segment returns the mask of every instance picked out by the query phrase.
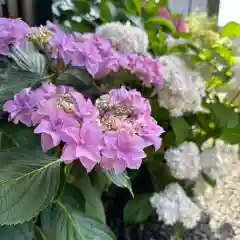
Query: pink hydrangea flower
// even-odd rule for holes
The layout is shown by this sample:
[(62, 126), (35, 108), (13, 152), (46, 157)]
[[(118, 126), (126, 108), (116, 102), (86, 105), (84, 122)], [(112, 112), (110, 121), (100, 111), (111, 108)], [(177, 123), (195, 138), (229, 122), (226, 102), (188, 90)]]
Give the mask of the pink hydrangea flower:
[[(36, 96), (43, 92), (44, 99), (40, 99), (37, 105), (35, 113), (33, 115), (32, 120), (35, 124), (38, 124), (34, 132), (41, 134), (41, 138), (43, 150), (46, 151), (60, 144), (62, 140), (61, 135), (65, 128), (74, 127), (80, 128), (82, 121), (95, 122), (98, 115), (97, 111), (93, 104), (89, 100), (85, 100), (82, 94), (76, 92), (73, 88), (65, 86), (58, 86), (54, 88), (51, 84), (43, 84), (41, 88), (36, 91)], [(46, 89), (49, 88), (49, 91)]]
[(110, 131), (105, 134), (104, 139), (104, 147), (102, 151), (102, 159), (100, 164), (102, 168), (110, 170), (114, 169), (115, 171), (119, 173), (123, 172), (126, 168), (135, 169), (140, 167), (142, 160), (146, 156), (143, 150), (144, 142), (140, 137), (135, 134), (130, 134), (127, 132), (116, 132)]
[(150, 56), (139, 56), (135, 54), (125, 54), (118, 51), (111, 46), (110, 42), (94, 34), (89, 33), (83, 34), (76, 33), (70, 34), (66, 34), (57, 27), (55, 29), (52, 25), (45, 27), (48, 28), (53, 29), (52, 34), (47, 46), (51, 55), (54, 60), (61, 60), (66, 64), (70, 64), (75, 67), (85, 68), (95, 79), (100, 79), (112, 73), (121, 71), (122, 70), (127, 70), (138, 77), (144, 85), (148, 86), (153, 85), (158, 88), (162, 86), (162, 68), (160, 62), (154, 59)]
[(73, 37), (70, 35), (65, 34), (64, 32), (58, 31), (55, 33), (54, 33), (48, 42), (48, 47), (50, 47), (52, 55), (52, 58), (56, 60), (64, 60), (62, 61), (66, 64), (69, 64), (75, 56), (76, 50), (74, 47), (73, 41)]
[(167, 8), (159, 8), (158, 13), (159, 15), (167, 19), (171, 19), (172, 17), (169, 12)]
[(20, 19), (2, 18), (0, 18), (0, 44), (0, 54), (4, 55), (8, 55), (10, 51), (10, 47), (11, 45), (24, 43), (26, 41), (26, 37), (30, 31), (30, 27), (24, 22)]
[(14, 95), (14, 99), (12, 100), (7, 101), (3, 106), (3, 111), (8, 112), (9, 114), (9, 120), (13, 120), (13, 121), (16, 125), (19, 121), (20, 122), (28, 126), (31, 126), (32, 124), (31, 118), (34, 111), (34, 107), (36, 103), (36, 100), (32, 93), (30, 88), (26, 88)]
[(153, 85), (157, 88), (161, 88), (163, 83), (163, 80), (162, 75), (163, 77), (162, 67), (160, 63), (157, 59), (155, 59), (150, 56), (140, 56), (132, 54), (128, 56), (129, 66), (129, 71), (134, 74), (141, 80), (144, 85), (149, 86)]
[(162, 143), (161, 139), (159, 139), (159, 136), (164, 133), (163, 127), (162, 129), (153, 118), (143, 116), (143, 117), (137, 120), (135, 124), (136, 131), (139, 136), (143, 139), (146, 147), (153, 145), (154, 145), (156, 151), (161, 147), (161, 143)]
[(136, 169), (140, 167), (142, 160), (145, 156), (144, 149), (149, 146), (154, 145), (157, 151), (161, 145), (161, 139), (160, 137), (164, 130), (154, 121), (150, 115), (151, 113), (151, 108), (149, 102), (141, 96), (140, 92), (133, 90), (127, 90), (124, 86), (119, 89), (112, 89), (109, 93), (102, 96), (96, 101), (96, 105), (100, 113), (100, 120), (103, 132), (103, 143), (101, 152), (102, 158), (100, 164), (102, 168), (115, 170), (117, 172), (122, 172), (127, 168)]
[(65, 163), (71, 162), (76, 159), (79, 159), (84, 167), (89, 171), (90, 171), (94, 168), (96, 164), (100, 162), (101, 136), (102, 138), (100, 127), (95, 124), (92, 124), (88, 122), (83, 122), (82, 127), (74, 127), (74, 126), (66, 128), (61, 130), (61, 137), (65, 144), (61, 158)]
[(59, 108), (54, 108), (56, 109), (51, 109), (51, 114), (48, 118), (42, 119), (37, 127), (35, 128), (34, 133), (41, 134), (41, 142), (43, 151), (45, 152), (59, 145), (62, 139), (61, 138), (61, 131), (66, 128), (69, 127), (78, 126), (80, 125), (76, 119), (71, 115), (66, 113), (61, 109)]
[(174, 21), (174, 23), (176, 27), (176, 31), (179, 32), (187, 32), (189, 31), (188, 24), (185, 23), (184, 18), (181, 17), (177, 19)]

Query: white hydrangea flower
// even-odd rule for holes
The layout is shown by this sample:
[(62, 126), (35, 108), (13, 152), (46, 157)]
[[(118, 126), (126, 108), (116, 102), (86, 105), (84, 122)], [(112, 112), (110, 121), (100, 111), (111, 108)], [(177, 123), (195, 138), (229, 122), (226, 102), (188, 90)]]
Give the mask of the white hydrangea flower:
[(216, 140), (215, 145), (215, 146), (210, 148), (204, 149), (202, 153), (200, 154), (201, 164), (203, 172), (213, 179), (217, 180), (218, 179), (228, 174), (232, 170), (234, 165), (240, 160), (240, 156), (239, 147), (238, 145), (230, 145), (221, 140)]
[(188, 179), (193, 180), (197, 178), (201, 170), (200, 158), (200, 154), (198, 146), (195, 143), (191, 142), (184, 142), (176, 148), (169, 148), (165, 153), (164, 157), (166, 161), (168, 166), (170, 169), (173, 176), (179, 179)]
[(151, 204), (156, 210), (158, 217), (159, 221), (164, 221), (165, 224), (169, 225), (173, 225), (178, 222), (182, 222), (185, 228), (189, 229), (194, 227), (201, 218), (201, 211), (199, 207), (186, 195), (184, 191), (178, 183), (172, 183), (166, 187), (164, 191), (159, 193), (155, 193), (150, 199)]
[(205, 111), (201, 105), (202, 99), (205, 95), (205, 85), (203, 80), (199, 72), (193, 71), (187, 67), (184, 61), (179, 56), (169, 55), (158, 58), (163, 66), (164, 87), (158, 91), (158, 102), (160, 106), (165, 108), (169, 110), (172, 116), (181, 116), (185, 112), (191, 112), (195, 113), (198, 112)]
[(102, 25), (96, 28), (96, 33), (104, 38), (109, 40), (111, 43), (113, 47), (122, 52), (130, 53), (143, 53), (143, 54), (147, 52), (148, 44), (148, 36), (145, 32), (145, 31), (137, 27), (127, 24), (126, 25), (119, 22), (111, 22)]
[(238, 240), (240, 239), (240, 196), (239, 192), (240, 186), (240, 161), (238, 161), (238, 164), (234, 166), (234, 167), (228, 175), (222, 177), (215, 188), (208, 187), (204, 192), (197, 195), (196, 193), (196, 199), (198, 203), (204, 210), (206, 212), (211, 216), (210, 221), (210, 225), (214, 232), (221, 227), (225, 223), (229, 223), (232, 227), (236, 235), (234, 238), (229, 238), (227, 239)]

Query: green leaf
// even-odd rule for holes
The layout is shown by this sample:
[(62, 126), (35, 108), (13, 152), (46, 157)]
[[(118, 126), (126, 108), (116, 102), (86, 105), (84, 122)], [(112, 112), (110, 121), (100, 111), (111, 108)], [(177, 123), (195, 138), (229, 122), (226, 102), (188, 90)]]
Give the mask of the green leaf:
[(83, 21), (79, 22), (72, 20), (70, 21), (71, 27), (71, 29), (79, 32), (90, 32), (94, 30), (94, 26), (88, 22), (87, 22), (82, 19), (82, 20)]
[(109, 22), (114, 20), (117, 14), (117, 10), (115, 6), (111, 1), (104, 0), (100, 2), (100, 7), (99, 5), (101, 20), (104, 22)]
[(124, 208), (124, 221), (128, 223), (139, 223), (144, 221), (149, 217), (152, 212), (153, 209), (152, 208), (149, 200), (150, 196), (148, 195), (138, 195), (133, 199), (128, 201)]
[(137, 14), (141, 15), (141, 7), (140, 0), (126, 0), (124, 1), (125, 3), (125, 7), (127, 11), (131, 14)]
[(4, 226), (0, 227), (0, 234), (1, 240), (33, 240), (34, 234), (34, 228), (32, 224), (30, 223), (22, 223), (24, 224), (20, 224), (13, 226)]
[(219, 102), (216, 102), (208, 106), (210, 107), (215, 118), (216, 124), (217, 122), (218, 127), (223, 128), (233, 128), (237, 125), (239, 121), (239, 117), (237, 112), (236, 112), (234, 108), (227, 106), (226, 105)]
[(31, 219), (34, 217), (52, 201), (56, 195), (58, 190), (60, 179), (60, 166), (59, 159), (31, 149), (24, 149), (20, 147), (11, 149), (7, 152), (1, 152), (0, 155), (0, 200), (0, 225), (6, 224), (7, 225), (22, 223)]
[(47, 67), (47, 61), (44, 55), (40, 54), (33, 45), (32, 43), (28, 43), (25, 49), (23, 49), (19, 46), (15, 46), (11, 49), (11, 53), (10, 57), (14, 60), (15, 63), (21, 70), (33, 73), (36, 73), (40, 75), (44, 75), (46, 73)]
[(150, 28), (153, 26), (158, 27), (156, 28), (163, 26), (170, 30), (172, 33), (176, 32), (176, 29), (173, 23), (172, 22), (172, 21), (166, 19), (161, 17), (155, 17), (151, 18), (145, 21), (145, 25)]
[(147, 15), (148, 16), (153, 16), (156, 12), (157, 8), (156, 1), (154, 0), (148, 0), (144, 5), (144, 11)]
[(176, 140), (176, 144), (178, 145), (184, 142), (187, 138), (189, 134), (189, 130), (190, 130), (189, 126), (185, 119), (182, 117), (179, 117), (175, 118), (171, 118), (171, 124), (173, 131), (175, 135)]
[(105, 171), (105, 174), (109, 180), (115, 184), (117, 186), (123, 188), (127, 188), (130, 192), (132, 196), (134, 196), (133, 189), (132, 191), (131, 181), (126, 172), (120, 173), (118, 174), (113, 171)]
[(111, 183), (106, 177), (106, 176), (102, 170), (100, 169), (102, 168), (96, 168), (94, 172), (93, 170), (91, 173), (91, 179), (92, 185), (93, 185), (95, 189), (97, 189), (100, 195), (102, 195), (103, 191), (108, 188)]
[(233, 128), (229, 129), (226, 128), (222, 130), (220, 137), (223, 140), (230, 144), (239, 144), (240, 142), (240, 121), (237, 126)]
[(72, 175), (73, 174), (75, 179), (74, 184), (79, 190), (82, 194), (85, 200), (85, 211), (87, 215), (98, 220), (103, 223), (107, 222), (106, 221), (105, 213), (103, 204), (101, 200), (101, 197), (97, 189), (94, 188), (88, 175), (85, 170), (86, 169), (80, 169), (80, 167), (74, 167), (73, 171)]
[(48, 77), (43, 77), (36, 73), (28, 72), (20, 70), (20, 69), (13, 66), (9, 63), (4, 70), (2, 69), (4, 72), (0, 77), (0, 110), (4, 102), (13, 97), (14, 94), (20, 91), (24, 88), (29, 87), (31, 87), (47, 78)]
[(79, 91), (84, 92), (90, 91), (95, 93), (99, 93), (99, 90), (96, 85), (94, 79), (90, 76), (88, 72), (84, 70), (75, 68), (72, 68), (68, 70), (61, 74), (57, 80), (57, 83), (61, 85), (66, 85), (74, 87), (75, 89)]
[(229, 37), (240, 36), (240, 24), (239, 24), (235, 22), (230, 22), (224, 26), (221, 30), (220, 35), (221, 33), (221, 37)]
[(133, 1), (133, 5), (134, 4), (138, 14), (141, 16), (141, 1), (143, 0), (131, 0)]
[(73, 240), (114, 240), (116, 239), (113, 234), (107, 226), (95, 219), (87, 216), (83, 211), (74, 204), (74, 199), (71, 200), (71, 195), (68, 195), (68, 201), (62, 199), (66, 193), (64, 191), (59, 198), (55, 203), (51, 205), (41, 213), (41, 219), (42, 227), (46, 235), (46, 239), (68, 240), (66, 239)]
[(168, 5), (168, 0), (159, 0), (158, 5), (157, 3), (158, 7), (166, 7), (167, 9)]
[(83, 0), (77, 0), (74, 2), (77, 9), (76, 12), (79, 14), (85, 14), (90, 12), (90, 6), (88, 2), (89, 1)]
[(176, 145), (176, 139), (175, 135), (173, 131), (170, 130), (166, 132), (163, 134), (163, 140), (164, 138), (163, 142), (164, 148), (168, 148), (174, 145), (175, 143)]
[(9, 148), (16, 147), (26, 148), (33, 149), (39, 148), (40, 144), (40, 137), (34, 133), (32, 129), (25, 126), (26, 125), (20, 124), (14, 124), (11, 122), (7, 122), (2, 120), (0, 123), (1, 142), (0, 147), (1, 150), (5, 150)]

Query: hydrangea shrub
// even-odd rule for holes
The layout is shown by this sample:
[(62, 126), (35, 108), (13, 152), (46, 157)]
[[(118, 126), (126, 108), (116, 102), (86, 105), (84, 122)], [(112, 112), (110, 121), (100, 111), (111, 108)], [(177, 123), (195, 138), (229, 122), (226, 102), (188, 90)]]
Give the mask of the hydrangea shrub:
[[(104, 202), (101, 197), (113, 186), (129, 189), (129, 199), (123, 210), (125, 223), (137, 223), (145, 221), (149, 216), (157, 214), (159, 220), (167, 224), (193, 228), (201, 218), (201, 209), (194, 196), (204, 193), (206, 185), (215, 186), (224, 175), (228, 174), (239, 159), (239, 107), (235, 104), (221, 99), (216, 91), (217, 87), (226, 85), (231, 76), (233, 59), (229, 45), (219, 36), (212, 48), (208, 48), (198, 39), (191, 37), (187, 24), (182, 17), (169, 11), (164, 4), (157, 4), (153, 1), (142, 2), (134, 1), (130, 5), (117, 2), (101, 1), (99, 6), (101, 10), (101, 24), (97, 26), (97, 18), (91, 19), (94, 26), (88, 31), (63, 31), (60, 26), (49, 22), (43, 27), (31, 27), (19, 19), (0, 19), (1, 32), (0, 36), (1, 72), (0, 104), (1, 108), (0, 181), (0, 236), (4, 239), (54, 239), (59, 240), (94, 239), (111, 240), (117, 238), (107, 225)], [(129, 13), (122, 19), (108, 18), (104, 9), (110, 11), (110, 7)], [(80, 1), (80, 9), (88, 10), (92, 1)], [(146, 187), (140, 183), (139, 178), (150, 184)], [(145, 170), (145, 175), (141, 175), (140, 168)], [(132, 20), (132, 25), (127, 22), (127, 18)], [(133, 190), (138, 188), (138, 194)]]

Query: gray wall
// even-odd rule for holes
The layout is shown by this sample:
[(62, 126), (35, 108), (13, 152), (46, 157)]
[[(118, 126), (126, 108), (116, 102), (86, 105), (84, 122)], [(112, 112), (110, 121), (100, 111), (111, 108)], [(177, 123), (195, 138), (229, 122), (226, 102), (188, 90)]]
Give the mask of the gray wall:
[(190, 11), (190, 12), (196, 9), (196, 8), (201, 12), (207, 12), (207, 0), (169, 0), (169, 6), (171, 10), (175, 12), (179, 12), (185, 15), (185, 16), (188, 15), (188, 11)]

